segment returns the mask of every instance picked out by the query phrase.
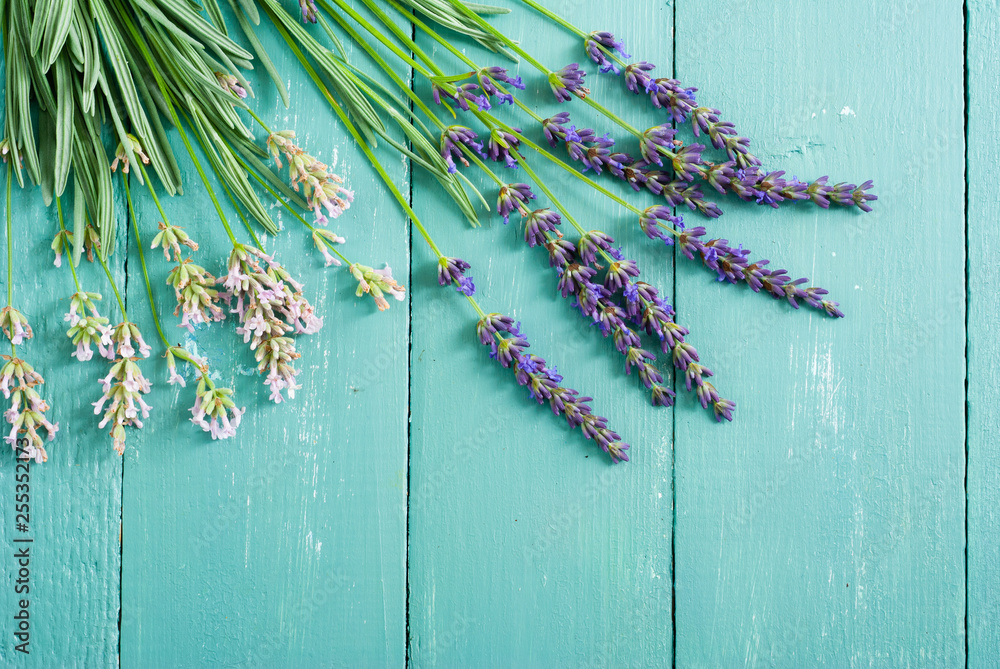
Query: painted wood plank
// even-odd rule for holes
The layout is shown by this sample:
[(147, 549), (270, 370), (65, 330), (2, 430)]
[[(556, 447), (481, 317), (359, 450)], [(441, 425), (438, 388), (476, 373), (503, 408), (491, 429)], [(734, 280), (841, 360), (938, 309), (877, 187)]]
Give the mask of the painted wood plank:
[(784, 1), (766, 4), (729, 0), (677, 3), (677, 75), (751, 137), (766, 166), (810, 179), (828, 173), (833, 181), (874, 179), (880, 199), (874, 213), (822, 211), (802, 205), (777, 212), (729, 203), (725, 217), (707, 227), (828, 288), (848, 316), (842, 322), (792, 310), (755, 294), (716, 284), (701, 268), (678, 261), (678, 311), (700, 335), (706, 362), (716, 370), (719, 387), (740, 404), (734, 425), (715, 427), (687, 401), (677, 411), (676, 629), (678, 666), (961, 666), (964, 660), (964, 451), (963, 29), (962, 2), (849, 2), (833, 5)]
[[(278, 208), (271, 210), (287, 231), (265, 243), (302, 283), (326, 324), (319, 334), (297, 337), (301, 389), (295, 399), (277, 406), (269, 403), (251, 353), (231, 322), (197, 330), (191, 338), (175, 325), (172, 291), (164, 284), (169, 267), (160, 254), (147, 253), (158, 305), (171, 340), (192, 342), (248, 408), (236, 439), (214, 443), (187, 421), (194, 390), (167, 387), (165, 362), (152, 358), (145, 364), (154, 383), (155, 412), (138, 443), (125, 456), (125, 484), (122, 664), (129, 667), (172, 666), (310, 667), (403, 666), (405, 650), (405, 553), (408, 303), (394, 303), (389, 313), (377, 313), (371, 300), (354, 298), (355, 283), (345, 269), (326, 268), (302, 225)], [(287, 73), (293, 108), (286, 112), (260, 72), (254, 78), (258, 114), (276, 129), (293, 128), (304, 146), (335, 168), (358, 194), (354, 207), (330, 226), (349, 240), (342, 250), (352, 259), (380, 267), (387, 261), (405, 283), (408, 264), (408, 240), (404, 220), (373, 171), (271, 29), (260, 30), (279, 71)], [(188, 166), (184, 198), (164, 202), (168, 215), (203, 243), (197, 257), (215, 275), (225, 271), (226, 238), (202, 185)], [(154, 336), (134, 247), (129, 255), (129, 294), (148, 339)], [(139, 215), (145, 242), (150, 242), (159, 217), (149, 197), (142, 197)], [(390, 165), (391, 174), (405, 189), (408, 179), (406, 165), (395, 159)], [(241, 239), (248, 239), (235, 215), (226, 207)]]
[(1000, 65), (996, 58), (1000, 20), (996, 1), (968, 2), (967, 44), (968, 120), (968, 232), (968, 471), (968, 667), (994, 667), (1000, 651), (1000, 528), (1000, 449), (997, 437), (1000, 425), (996, 408), (1000, 399), (1000, 351), (996, 336), (998, 322), (995, 286), (1000, 279), (1000, 272), (987, 255), (1000, 241), (997, 219), (1000, 197), (989, 183), (999, 175), (994, 138), (1000, 134), (1000, 121), (995, 112), (1000, 96)]
[[(74, 348), (64, 334), (68, 325), (63, 321), (74, 286), (64, 255), (62, 269), (53, 268), (49, 245), (59, 226), (54, 206), (47, 211), (38, 188), (13, 188), (14, 266), (15, 305), (28, 317), (35, 337), (18, 348), (17, 355), (32, 364), (45, 379), (43, 398), (52, 406), (48, 416), (61, 425), (55, 441), (47, 442), (48, 462), (30, 465), (30, 522), (26, 533), (15, 529), (15, 499), (17, 478), (13, 453), (7, 448), (0, 472), (0, 488), (4, 501), (0, 519), (0, 541), (4, 554), (0, 665), (32, 667), (117, 665), (119, 643), (121, 491), (122, 464), (90, 404), (101, 396), (99, 381), (108, 368), (98, 356), (84, 364), (69, 356)], [(84, 261), (78, 271), (85, 289), (105, 294), (101, 312), (117, 323), (121, 317), (102, 269)], [(22, 598), (29, 600), (30, 621), (28, 655), (15, 651), (15, 616)], [(17, 549), (29, 546), (27, 584), (14, 557)], [(109, 261), (121, 281), (124, 256), (120, 254)], [(1, 293), (6, 297), (6, 270), (0, 273)], [(14, 588), (26, 586), (30, 591), (18, 593)], [(32, 538), (30, 545), (14, 540)]]
[[(567, 384), (594, 398), (593, 406), (632, 444), (632, 462), (613, 466), (603, 453), (544, 407), (538, 407), (475, 339), (475, 316), (461, 297), (437, 284), (433, 256), (415, 238), (413, 256), (411, 485), (410, 492), (410, 660), (413, 667), (504, 666), (532, 667), (671, 666), (671, 501), (672, 416), (669, 410), (651, 407), (638, 379), (624, 376), (624, 365), (610, 344), (560, 297), (544, 250), (526, 248), (516, 215), (506, 228), (498, 216), (483, 216), (484, 227), (472, 231), (426, 176), (417, 171), (413, 196), (415, 209), (431, 227), (443, 252), (469, 260), (484, 310), (511, 314), (521, 322), (536, 354), (557, 365)], [(671, 257), (646, 242), (631, 215), (525, 150), (525, 154), (586, 228), (602, 228), (617, 238), (629, 256), (644, 262), (644, 275), (669, 292), (672, 282)], [(552, 9), (571, 14), (586, 29), (615, 29), (633, 50), (669, 69), (671, 12), (668, 2), (636, 4), (551, 2)], [(495, 23), (553, 69), (584, 58), (580, 44), (513, 1), (514, 14), (494, 18)], [(523, 63), (515, 68), (528, 85), (522, 97), (543, 116), (570, 110), (577, 124), (623, 135), (580, 103), (556, 105), (542, 76)], [(623, 95), (620, 80), (600, 78), (591, 66), (588, 82), (597, 98), (636, 123), (646, 106)], [(454, 73), (466, 69), (424, 37), (420, 43)], [(539, 127), (505, 108), (503, 117), (522, 125), (535, 141), (544, 141)], [(504, 64), (474, 45), (467, 49), (483, 65)], [(469, 169), (491, 203), (496, 201), (496, 187)], [(506, 179), (523, 182), (526, 174), (498, 168)], [(472, 118), (457, 120), (482, 130)], [(549, 204), (539, 192), (538, 207)]]

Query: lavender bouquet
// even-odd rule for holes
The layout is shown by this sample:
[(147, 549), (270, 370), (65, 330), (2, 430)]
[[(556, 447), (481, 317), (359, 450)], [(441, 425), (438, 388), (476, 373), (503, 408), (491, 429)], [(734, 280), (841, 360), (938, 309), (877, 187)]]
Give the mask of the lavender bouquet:
[[(381, 270), (345, 256), (345, 239), (328, 227), (354, 203), (354, 192), (287, 129), (273, 129), (253, 110), (254, 93), (243, 73), (255, 62), (264, 69), (287, 107), (291, 102), (283, 81), (289, 76), (308, 76), (435, 255), (439, 285), (453, 287), (473, 309), (476, 338), (536, 403), (545, 404), (616, 461), (627, 460), (629, 445), (591, 407), (592, 399), (564, 386), (555, 365), (533, 352), (519, 322), (482, 308), (468, 261), (444, 254), (383, 167), (384, 155), (406, 159), (432, 175), (473, 228), (493, 209), (506, 225), (518, 221), (525, 244), (547, 252), (554, 289), (614, 347), (656, 406), (672, 406), (680, 382), (717, 421), (732, 421), (736, 406), (718, 391), (713, 375), (663, 290), (643, 280), (640, 265), (615, 243), (616, 231), (583, 228), (570, 209), (573, 192), (556, 192), (536, 171), (538, 161), (547, 161), (625, 210), (652, 243), (674, 247), (717, 279), (838, 318), (844, 315), (827, 293), (732, 241), (708, 234), (725, 200), (773, 208), (790, 205), (871, 209), (872, 185), (791, 178), (751, 154), (751, 142), (691, 88), (625, 53), (625, 46), (608, 31), (586, 32), (532, 0), (520, 1), (581, 40), (581, 60), (623, 83), (622, 94), (643, 97), (662, 115), (659, 124), (642, 130), (610, 111), (586, 87), (587, 71), (576, 62), (552, 70), (482, 17), (508, 10), (454, 0), (360, 0), (361, 10), (342, 0), (230, 0), (224, 9), (214, 0), (197, 5), (187, 0), (19, 0), (0, 7), (5, 49), (5, 135), (0, 150), (7, 165), (8, 304), (0, 313), (0, 326), (12, 345), (0, 371), (0, 390), (8, 401), (6, 440), (21, 458), (47, 459), (44, 443), (58, 433), (39, 372), (17, 354), (33, 332), (16, 305), (11, 271), (16, 241), (37, 231), (12, 228), (10, 185), (34, 183), (54, 211), (53, 264), (68, 266), (73, 288), (66, 317), (70, 356), (94, 368), (93, 410), (119, 455), (149, 412), (151, 346), (128, 315), (107, 262), (115, 243), (114, 192), (123, 193), (168, 383), (186, 386), (177, 364), (191, 366), (196, 383), (189, 408), (192, 424), (219, 440), (236, 435), (244, 411), (230, 389), (215, 385), (207, 360), (169, 338), (154, 301), (154, 284), (173, 289), (179, 327), (192, 331), (233, 319), (273, 403), (291, 400), (299, 389), (297, 337), (316, 333), (324, 323), (305, 286), (262, 244), (259, 233), (280, 234), (264, 202), (278, 202), (306, 230), (324, 266), (343, 267), (379, 311), (406, 295), (387, 265)], [(230, 243), (223, 249), (202, 249), (198, 232), (169, 221), (159, 197), (182, 196), (183, 176), (168, 139), (177, 133)], [(527, 84), (508, 69), (513, 61), (526, 63), (552, 91), (552, 112), (543, 117), (518, 97)], [(279, 72), (261, 44), (264, 30), (277, 32), (302, 72)], [(465, 35), (508, 63), (479, 63), (452, 43), (449, 33)], [(450, 63), (432, 59), (398, 23), (401, 19), (444, 48)], [(579, 127), (565, 107), (587, 105), (606, 119), (607, 129)], [(122, 319), (113, 324), (93, 283), (108, 281)], [(132, 203), (149, 196), (160, 220), (140, 220)], [(348, 60), (342, 42), (351, 41), (368, 56), (363, 65)], [(663, 201), (640, 209), (629, 198), (644, 191)], [(495, 112), (507, 104), (523, 118), (515, 127)], [(431, 94), (422, 97), (409, 82), (410, 74), (423, 80)], [(146, 263), (149, 249), (162, 251), (165, 265)], [(630, 137), (622, 147), (605, 129)], [(225, 213), (224, 201), (232, 203), (238, 222)], [(107, 131), (114, 137), (112, 154), (104, 144)], [(82, 259), (101, 271), (84, 273)]]

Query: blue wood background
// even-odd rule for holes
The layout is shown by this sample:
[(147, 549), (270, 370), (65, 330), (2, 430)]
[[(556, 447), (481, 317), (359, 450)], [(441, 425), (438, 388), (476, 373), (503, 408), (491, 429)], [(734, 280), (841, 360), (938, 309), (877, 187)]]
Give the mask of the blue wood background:
[[(718, 425), (684, 392), (675, 409), (654, 409), (602, 338), (559, 297), (543, 251), (526, 249), (517, 226), (487, 216), (475, 231), (455, 213), (431, 178), (393, 157), (386, 164), (445, 252), (471, 261), (484, 309), (515, 314), (540, 355), (552, 360), (632, 444), (632, 463), (612, 467), (594, 446), (527, 399), (473, 338), (474, 317), (464, 300), (436, 283), (433, 258), (321, 99), (270, 35), (271, 55), (290, 81), (291, 110), (258, 78), (257, 112), (274, 125), (290, 127), (351, 183), (358, 196), (349, 213), (334, 223), (353, 259), (389, 264), (410, 290), (387, 314), (354, 297), (349, 275), (320, 267), (306, 236), (285, 216), (288, 233), (266, 241), (303, 279), (327, 321), (320, 334), (300, 338), (303, 392), (289, 404), (267, 404), (249, 353), (227, 327), (199, 330), (190, 340), (250, 408), (236, 440), (214, 443), (186, 423), (193, 392), (166, 386), (163, 360), (146, 361), (155, 413), (119, 459), (90, 412), (101, 367), (72, 361), (62, 322), (72, 278), (44, 262), (16, 264), (16, 288), (37, 335), (21, 352), (42, 370), (61, 431), (46, 465), (32, 467), (32, 655), (12, 651), (14, 460), (0, 468), (4, 557), (0, 665), (40, 667), (664, 667), (992, 667), (1000, 664), (1000, 472), (997, 316), (998, 170), (1000, 9), (995, 0), (881, 2), (548, 0), (586, 29), (611, 29), (641, 58), (680, 78), (751, 137), (763, 163), (806, 179), (875, 180), (879, 200), (872, 214), (799, 206), (773, 211), (727, 199), (709, 229), (827, 287), (848, 316), (838, 322), (717, 283), (703, 269), (644, 238), (631, 214), (556, 171), (539, 167), (585, 226), (608, 230), (670, 296), (722, 392), (740, 405), (733, 424)], [(511, 0), (514, 13), (493, 20), (552, 68), (582, 59), (578, 42)], [(189, 175), (186, 195), (164, 203), (169, 216), (197, 236), (210, 271), (223, 265), (204, 251), (226, 248), (203, 188)], [(15, 192), (15, 228), (47, 231), (16, 237), (20, 257), (44, 258), (57, 222), (33, 192)], [(594, 96), (641, 128), (663, 120), (614, 78), (590, 75)], [(154, 338), (135, 250), (112, 259), (132, 316)], [(549, 115), (555, 110), (544, 82), (523, 64), (526, 102)], [(115, 312), (104, 276), (87, 265), (80, 277)], [(151, 201), (138, 197), (138, 216), (148, 239), (158, 219)], [(606, 120), (572, 102), (574, 121), (611, 131)], [(419, 34), (416, 40), (455, 73), (465, 68)], [(167, 274), (162, 256), (147, 254), (154, 282)], [(474, 44), (455, 40), (483, 65), (496, 61)], [(166, 289), (157, 294), (161, 314), (173, 311)]]

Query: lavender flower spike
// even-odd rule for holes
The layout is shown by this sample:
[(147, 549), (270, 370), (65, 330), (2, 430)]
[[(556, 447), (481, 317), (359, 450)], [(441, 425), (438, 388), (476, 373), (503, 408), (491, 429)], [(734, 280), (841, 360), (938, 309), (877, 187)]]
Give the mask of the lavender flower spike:
[(405, 288), (396, 282), (391, 273), (391, 269), (387, 264), (383, 270), (377, 270), (354, 262), (348, 269), (358, 282), (356, 293), (358, 297), (369, 293), (374, 299), (379, 310), (384, 312), (390, 306), (383, 295), (388, 294), (398, 301), (402, 301), (405, 297)]
[(531, 191), (530, 187), (524, 183), (516, 183), (502, 186), (499, 191), (497, 203), (497, 211), (503, 218), (505, 225), (509, 223), (509, 214), (516, 210), (520, 212), (522, 217), (528, 215), (528, 210), (526, 205), (529, 200), (535, 199), (535, 195)]
[(601, 73), (613, 72), (617, 75), (621, 72), (615, 62), (608, 57), (608, 52), (613, 53), (618, 50), (620, 58), (628, 59), (632, 56), (624, 52), (624, 43), (615, 39), (612, 33), (604, 31), (594, 31), (584, 39), (584, 45), (588, 55), (594, 63), (598, 64)]
[(540, 404), (547, 402), (555, 415), (564, 415), (571, 428), (580, 427), (585, 437), (594, 440), (611, 458), (614, 463), (628, 460), (627, 452), (629, 445), (621, 440), (620, 436), (608, 427), (606, 418), (593, 414), (588, 402), (592, 401), (590, 397), (581, 397), (577, 391), (560, 385), (563, 379), (554, 367), (550, 368), (544, 359), (526, 351), (530, 344), (510, 317), (493, 313), (485, 316), (477, 323), (477, 334), (480, 342), (491, 347), (490, 357), (498, 362), (505, 368), (513, 370), (518, 384), (528, 388), (529, 396)]
[(448, 167), (448, 173), (457, 173), (455, 158), (468, 168), (469, 164), (465, 158), (460, 145), (463, 145), (471, 149), (482, 158), (486, 158), (482, 144), (476, 141), (478, 135), (468, 127), (459, 125), (451, 125), (442, 131), (440, 143), (440, 152)]
[(318, 9), (314, 1), (315, 0), (299, 0), (300, 9), (303, 23), (317, 23), (318, 17)]
[(590, 94), (590, 90), (583, 86), (586, 71), (581, 70), (577, 63), (572, 63), (557, 71), (549, 74), (549, 83), (553, 93), (559, 102), (569, 102), (574, 95), (583, 98)]
[(525, 90), (525, 86), (520, 77), (513, 77), (509, 76), (505, 68), (495, 66), (480, 69), (476, 74), (478, 82), (487, 97), (491, 97), (496, 96), (502, 105), (504, 103), (513, 105), (513, 96), (508, 93), (503, 93), (496, 87), (496, 82), (506, 83), (514, 88), (521, 90)]
[[(14, 449), (19, 459), (33, 459), (40, 464), (48, 459), (43, 440), (39, 433), (40, 429), (45, 429), (48, 440), (53, 440), (59, 428), (58, 423), (52, 423), (44, 415), (50, 408), (48, 403), (42, 399), (38, 390), (45, 380), (25, 361), (5, 354), (2, 358), (4, 363), (0, 369), (0, 389), (6, 399), (10, 400), (10, 406), (4, 413), (4, 419), (11, 427), (9, 433), (4, 436), (4, 441)], [(28, 443), (18, 451), (19, 435), (24, 435)]]
[(440, 257), (438, 265), (438, 276), (439, 284), (443, 286), (455, 284), (457, 291), (467, 296), (471, 296), (475, 294), (475, 287), (472, 277), (464, 274), (470, 268), (470, 264), (465, 261), (458, 258), (446, 257)]
[[(492, 129), (488, 142), (488, 150), (490, 159), (496, 162), (503, 161), (506, 167), (513, 169), (518, 167), (517, 161), (512, 154), (519, 155), (517, 151), (520, 145), (520, 139), (515, 135), (500, 129)], [(520, 128), (512, 128), (517, 132), (521, 132)]]
[(33, 334), (32, 330), (26, 318), (17, 310), (10, 306), (7, 306), (0, 310), (0, 328), (14, 345), (20, 345), (24, 340), (32, 338)]

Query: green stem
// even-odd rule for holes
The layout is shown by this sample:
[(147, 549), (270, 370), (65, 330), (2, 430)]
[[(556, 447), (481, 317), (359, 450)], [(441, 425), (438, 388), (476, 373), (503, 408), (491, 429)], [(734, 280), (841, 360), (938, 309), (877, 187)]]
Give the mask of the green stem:
[[(79, 283), (72, 256), (68, 255), (68, 263), (70, 267), (77, 293), (78, 292), (83, 292)], [(59, 224), (62, 232), (67, 233), (66, 226), (65, 228), (61, 204), (61, 198), (56, 196), (57, 211)]]
[[(375, 38), (401, 59), (412, 67), (426, 76), (430, 76), (421, 64), (412, 58), (381, 32), (374, 27), (343, 0), (333, 0), (341, 10), (353, 19)], [(330, 5), (323, 0), (319, 0), (318, 3), (322, 9), (332, 16), (336, 17), (336, 13)]]
[[(16, 155), (12, 155), (7, 165), (6, 209), (7, 260), (7, 308), (12, 307), (13, 285), (12, 273), (13, 259), (12, 230), (12, 219), (11, 206), (12, 202), (11, 189), (11, 184), (13, 175), (12, 170), (12, 161), (18, 159)], [(16, 347), (11, 339), (11, 356), (16, 358)]]
[(177, 112), (172, 101), (172, 96), (159, 72), (151, 54), (133, 22), (129, 21), (127, 25), (134, 42), (141, 51), (146, 62), (156, 81), (175, 126), (178, 130), (185, 146), (195, 165), (201, 179), (206, 188), (218, 214), (234, 247), (238, 247), (238, 242), (232, 232), (216, 196), (185, 132)]
[(427, 64), (429, 68), (440, 76), (444, 74), (443, 72), (425, 52), (418, 46), (414, 40), (387, 16), (373, 0), (362, 0), (369, 9), (379, 20), (384, 25), (396, 36), (396, 38), (408, 48), (418, 57)]
[(416, 15), (408, 12), (394, 0), (387, 0), (390, 5), (427, 35), (431, 37), (451, 53), (475, 70), (479, 69), (477, 65), (463, 53), (448, 41), (431, 28)]
[(12, 170), (12, 164), (8, 161), (7, 170), (6, 209), (7, 261), (7, 307), (12, 306), (13, 286), (12, 274), (13, 256), (12, 233), (12, 217), (11, 208), (12, 196), (11, 192)]
[(98, 259), (103, 269), (112, 288), (122, 313), (122, 318), (124, 322), (128, 322), (127, 312), (126, 311), (124, 302), (121, 297), (114, 279), (99, 249), (98, 252), (94, 254)]
[(349, 118), (323, 83), (316, 72), (307, 60), (284, 27), (275, 20), (275, 26), (314, 83), (331, 105), (335, 112), (378, 173), (404, 211), (411, 220), (425, 241), (439, 258), (444, 257), (405, 198), (391, 179)]
[[(528, 176), (550, 200), (563, 215), (563, 216), (582, 236), (588, 233), (580, 226), (568, 211), (532, 169), (522, 157), (518, 157), (518, 162)], [(598, 248), (600, 254), (609, 265), (616, 261), (602, 249)]]
[[(567, 20), (542, 6), (532, 0), (520, 0), (525, 4), (539, 13), (581, 38), (585, 40), (591, 36)], [(612, 51), (595, 41), (594, 45), (598, 47), (605, 55), (613, 60), (622, 67), (626, 67), (628, 65)]]
[(587, 38), (589, 35), (565, 19), (537, 3), (533, 0), (521, 0), (522, 2), (541, 14), (582, 38)]
[[(123, 173), (122, 178), (127, 201), (127, 205), (138, 250), (151, 311), (156, 329), (165, 347), (169, 349), (170, 345), (163, 331), (159, 316), (155, 305), (153, 293), (148, 275), (144, 252), (138, 228), (138, 220), (135, 213), (131, 196), (128, 176)], [(148, 177), (145, 179), (148, 184)]]
[(449, 0), (453, 6), (473, 20), (481, 28), (498, 39), (518, 55), (522, 57), (534, 67), (547, 76), (552, 72), (535, 59), (515, 42), (499, 31), (466, 6), (461, 0)]
[[(291, 214), (311, 231), (315, 231), (317, 229), (305, 219), (293, 208), (276, 192), (267, 184), (265, 180), (252, 170), (237, 156), (237, 160), (247, 172), (253, 178), (274, 197), (274, 199), (282, 204)], [(320, 236), (319, 239), (324, 245), (329, 250), (335, 254), (344, 262), (348, 265), (353, 264), (326, 239)]]

